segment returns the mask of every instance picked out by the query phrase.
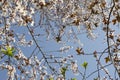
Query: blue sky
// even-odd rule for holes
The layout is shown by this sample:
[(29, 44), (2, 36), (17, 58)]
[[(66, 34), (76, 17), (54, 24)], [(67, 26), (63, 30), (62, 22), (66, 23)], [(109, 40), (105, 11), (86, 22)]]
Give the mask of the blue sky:
[[(65, 57), (69, 55), (73, 55), (75, 60), (77, 61), (80, 72), (84, 73), (84, 69), (81, 65), (84, 61), (88, 62), (88, 68), (87, 66), (86, 76), (87, 76), (94, 71), (97, 70), (96, 65), (96, 60), (93, 56), (93, 55), (77, 55), (76, 48), (78, 47), (82, 47), (85, 53), (86, 54), (91, 54), (95, 51), (102, 52), (107, 48), (106, 38), (105, 36), (106, 34), (103, 30), (102, 32), (102, 27), (105, 27), (103, 26), (103, 25), (99, 27), (101, 28), (96, 28), (98, 29), (93, 32), (97, 35), (97, 37), (94, 41), (92, 38), (92, 40), (87, 38), (87, 34), (86, 33), (78, 34), (77, 35), (78, 39), (80, 39), (80, 42), (84, 45), (82, 46), (80, 44), (73, 42), (73, 39), (75, 38), (70, 38), (70, 41), (68, 42), (64, 42), (67, 44), (61, 44), (56, 42), (55, 39), (52, 38), (52, 39), (47, 40), (47, 35), (46, 37), (45, 30), (43, 29), (37, 28), (36, 31), (36, 33), (45, 34), (44, 36), (40, 36), (39, 38), (36, 39), (39, 39), (38, 43), (43, 51), (46, 53), (46, 51), (48, 55), (52, 55), (61, 57)], [(28, 35), (28, 29), (25, 27), (13, 27), (15, 26), (11, 27), (15, 32), (16, 33), (20, 33), (18, 34), (25, 33), (26, 35), (26, 40), (28, 41), (32, 38), (30, 37), (32, 36)], [(21, 49), (25, 55), (25, 56), (29, 57), (31, 53), (34, 49), (35, 47), (34, 45), (30, 47), (23, 47), (18, 45)], [(71, 72), (73, 71), (68, 71), (66, 72), (66, 76), (67, 80), (69, 77), (69, 79), (75, 77), (79, 80), (82, 78), (80, 75), (75, 75)], [(74, 48), (71, 48), (68, 52), (64, 53), (66, 52), (56, 52), (57, 50), (61, 50), (59, 49), (65, 45), (67, 46), (71, 46)], [(7, 71), (5, 70), (1, 70), (0, 73), (0, 79), (5, 80), (7, 79)], [(109, 71), (111, 76), (114, 76), (114, 68), (111, 64), (111, 66), (107, 67), (108, 71)], [(101, 59), (101, 62), (104, 66), (106, 63), (104, 58), (108, 56), (108, 54), (104, 54)], [(86, 80), (93, 80), (93, 78), (97, 77), (97, 73), (98, 72), (94, 73), (95, 74), (91, 76)], [(103, 70), (100, 71), (101, 77), (104, 77), (106, 75)], [(115, 27), (114, 29), (115, 29), (117, 34), (120, 33), (120, 28)], [(61, 39), (67, 41), (66, 36), (65, 36)], [(38, 56), (40, 59), (42, 55), (40, 54)], [(69, 27), (68, 26), (66, 31), (69, 31)], [(75, 33), (77, 33), (77, 30), (74, 28)], [(109, 26), (113, 28), (113, 25), (111, 25)], [(54, 66), (56, 65), (52, 64), (50, 65)], [(2, 63), (1, 61), (0, 64)], [(108, 64), (110, 63), (109, 61)], [(0, 26), (2, 26), (1, 24)], [(51, 36), (49, 37), (51, 38)], [(1, 45), (1, 41), (0, 43)]]

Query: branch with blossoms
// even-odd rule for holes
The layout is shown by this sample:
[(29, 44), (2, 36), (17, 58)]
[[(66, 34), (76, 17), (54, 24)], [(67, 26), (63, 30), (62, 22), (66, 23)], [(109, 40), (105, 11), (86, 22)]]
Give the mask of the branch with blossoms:
[[(120, 8), (119, 4), (120, 2), (119, 0), (0, 0), (0, 67), (1, 73), (6, 71), (7, 77), (8, 80), (14, 80), (12, 79), (21, 80), (25, 79), (34, 80), (75, 80), (80, 79), (84, 80), (95, 79), (93, 80), (106, 79), (115, 80), (119, 79), (120, 73), (120, 59), (119, 55), (120, 49), (120, 36), (119, 32), (120, 14), (119, 10)], [(97, 50), (97, 46), (94, 51), (94, 46), (89, 50), (85, 50), (90, 48), (89, 47), (86, 42), (82, 43), (83, 37), (86, 41), (90, 41), (89, 45), (92, 45), (91, 41), (92, 42), (99, 39), (104, 41), (104, 37), (106, 40), (104, 44), (105, 47), (102, 48), (102, 51)], [(92, 65), (92, 60), (97, 63)], [(91, 65), (94, 66), (94, 71), (91, 66)], [(91, 61), (88, 61), (90, 57)], [(102, 37), (99, 35), (104, 35)], [(115, 73), (113, 76), (113, 71)], [(99, 41), (100, 43), (103, 41)]]

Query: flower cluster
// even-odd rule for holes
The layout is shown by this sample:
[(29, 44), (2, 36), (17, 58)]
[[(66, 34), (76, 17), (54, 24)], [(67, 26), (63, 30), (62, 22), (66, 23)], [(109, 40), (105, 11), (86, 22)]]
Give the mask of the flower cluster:
[(7, 65), (4, 64), (0, 65), (1, 70), (2, 69), (6, 69), (7, 71), (7, 72), (9, 79), (14, 80), (15, 75), (16, 71), (16, 68), (14, 66), (10, 65)]

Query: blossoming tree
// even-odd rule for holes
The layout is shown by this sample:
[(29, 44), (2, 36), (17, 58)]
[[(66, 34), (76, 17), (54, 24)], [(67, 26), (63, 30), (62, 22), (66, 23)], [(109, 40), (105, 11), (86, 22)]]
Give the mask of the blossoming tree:
[[(88, 80), (92, 79), (97, 80), (118, 80), (120, 76), (120, 46), (119, 21), (120, 23), (120, 0), (0, 0), (0, 70), (4, 70), (7, 71), (7, 79), (10, 80), (78, 80), (76, 79), (83, 80)], [(84, 50), (85, 43), (84, 46), (79, 36), (85, 33), (86, 37), (94, 42), (94, 40), (98, 38), (97, 32), (102, 31), (106, 34), (100, 38), (105, 41), (103, 45), (107, 45), (101, 49), (104, 50), (100, 51), (95, 50), (89, 53)], [(97, 63), (93, 66), (96, 70), (87, 72), (89, 65), (92, 64), (91, 61), (87, 61), (80, 62), (80, 58), (84, 56), (88, 57), (90, 54), (91, 58)], [(107, 68), (111, 65), (111, 69)], [(74, 74), (79, 77), (73, 76)], [(73, 52), (70, 54), (71, 50)], [(112, 70), (112, 73), (109, 71)], [(102, 34), (104, 33), (99, 33)], [(95, 47), (98, 45), (94, 46)]]

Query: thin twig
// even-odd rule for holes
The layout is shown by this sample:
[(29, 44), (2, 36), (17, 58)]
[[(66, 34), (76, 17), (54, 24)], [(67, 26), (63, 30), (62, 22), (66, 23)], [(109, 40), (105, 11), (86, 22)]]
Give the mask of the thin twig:
[(89, 74), (86, 78), (88, 78), (92, 75), (100, 70), (101, 70), (106, 67), (111, 65), (113, 63), (109, 63), (111, 64), (108, 64), (102, 67), (97, 70), (96, 70)]
[(28, 29), (33, 39), (33, 40), (41, 53), (43, 57), (49, 68), (53, 71), (54, 71), (54, 70), (50, 65), (43, 51), (38, 44), (34, 36), (31, 32), (30, 28), (27, 26)]

